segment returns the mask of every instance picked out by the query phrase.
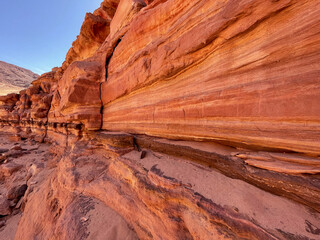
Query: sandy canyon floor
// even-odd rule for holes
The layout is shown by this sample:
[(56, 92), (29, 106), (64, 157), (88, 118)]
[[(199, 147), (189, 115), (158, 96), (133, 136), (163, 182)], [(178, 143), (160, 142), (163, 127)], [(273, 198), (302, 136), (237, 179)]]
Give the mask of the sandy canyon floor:
[[(229, 224), (231, 229), (237, 224), (237, 228), (251, 228), (249, 232), (262, 231), (268, 239), (318, 239), (320, 215), (316, 211), (287, 199), (271, 194), (243, 181), (228, 177), (211, 168), (195, 162), (148, 149), (122, 149), (121, 154), (108, 150), (98, 141), (78, 141), (72, 147), (60, 148), (54, 144), (40, 143), (34, 140), (17, 138), (14, 134), (1, 131), (0, 138), (1, 163), (0, 168), (0, 240), (20, 239), (139, 239), (138, 235), (143, 236), (136, 226), (140, 226), (147, 236), (140, 239), (161, 239), (164, 233), (156, 230), (149, 230), (147, 226), (168, 226), (168, 234), (173, 234), (171, 239), (179, 239), (183, 235), (183, 231), (190, 233), (185, 235), (186, 239), (209, 239), (236, 239), (241, 238), (231, 230), (227, 231), (211, 221), (212, 227), (203, 217), (201, 211), (197, 208), (200, 204), (193, 196), (200, 196), (208, 202), (214, 210), (213, 215), (224, 224)], [(246, 239), (262, 239), (260, 232), (253, 236), (247, 235)], [(219, 151), (233, 151), (228, 147), (220, 147)], [(175, 230), (170, 230), (172, 224), (170, 217), (175, 223)], [(186, 196), (192, 192), (193, 197)], [(131, 169), (135, 169), (133, 177)], [(193, 147), (200, 147), (195, 143)], [(160, 235), (153, 235), (156, 231)], [(176, 235), (170, 232), (175, 231)]]

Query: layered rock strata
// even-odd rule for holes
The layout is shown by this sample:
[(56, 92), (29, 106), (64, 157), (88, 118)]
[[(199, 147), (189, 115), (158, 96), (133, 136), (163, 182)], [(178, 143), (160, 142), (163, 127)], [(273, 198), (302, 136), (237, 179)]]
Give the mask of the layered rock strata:
[[(150, 5), (137, 1), (122, 0), (117, 9), (118, 2), (106, 0), (94, 14), (108, 22), (103, 29), (107, 29), (105, 34), (99, 35), (99, 49), (95, 52), (97, 47), (80, 57), (71, 58), (67, 56), (68, 67), (63, 67), (63, 73), (53, 97), (52, 110), (49, 115), (50, 121), (82, 123), (88, 129), (100, 129), (119, 130), (171, 138), (195, 140), (218, 141), (230, 145), (284, 151), (295, 151), (319, 156), (319, 107), (318, 80), (319, 62), (318, 6), (317, 1), (266, 1), (257, 2), (245, 1), (240, 4), (232, 1), (221, 3), (200, 0), (196, 2), (154, 1)], [(93, 41), (98, 37), (91, 32), (96, 25), (85, 20), (80, 36), (85, 35)], [(78, 40), (73, 44), (80, 47), (82, 41)], [(108, 36), (101, 45), (102, 39)], [(185, 21), (178, 19), (191, 19)]]
[(128, 30), (117, 47), (108, 66), (108, 79), (102, 86), (103, 114), (103, 129), (120, 130), (172, 138), (200, 140), (217, 140), (237, 146), (251, 146), (309, 153), (309, 154), (320, 155), (319, 115), (320, 111), (319, 77), (320, 61), (319, 6), (318, 1), (296, 1), (292, 0), (268, 1), (184, 1), (157, 1), (144, 9), (133, 19)]
[[(60, 139), (53, 135), (47, 139), (52, 143), (48, 155), (38, 163), (24, 165), (18, 155), (12, 157), (8, 156), (6, 165), (20, 163), (19, 167), (10, 174), (14, 177), (20, 171), (19, 176), (26, 179), (27, 188), (20, 203), (23, 211), (16, 233), (16, 239), (48, 238), (53, 239), (95, 239), (94, 236), (102, 236), (120, 240), (124, 235), (128, 239), (274, 239), (316, 239), (319, 228), (318, 223), (319, 213), (287, 199), (273, 195), (242, 181), (227, 177), (211, 168), (188, 160), (184, 157), (176, 157), (171, 151), (167, 151), (170, 155), (161, 153), (165, 143), (168, 149), (176, 149), (176, 153), (183, 152), (176, 147), (183, 144), (161, 139), (148, 140), (153, 146), (146, 147), (141, 137), (117, 132), (89, 133), (79, 141), (69, 133), (69, 147), (59, 143)], [(34, 150), (49, 146), (42, 144), (37, 144), (32, 140), (22, 140), (20, 151), (29, 151), (32, 156)], [(183, 143), (195, 152), (203, 152), (204, 157), (208, 146), (202, 146), (195, 143)], [(112, 216), (118, 225), (113, 225), (107, 221), (99, 221), (98, 211), (106, 220)], [(214, 147), (222, 154), (226, 154), (230, 149), (218, 145)], [(19, 206), (13, 205), (14, 214), (19, 214)], [(4, 127), (2, 133), (13, 129)], [(115, 230), (109, 231), (111, 226)]]
[[(102, 206), (106, 215), (111, 207), (132, 238), (149, 239), (315, 239), (319, 236), (320, 170), (320, 100), (319, 95), (320, 47), (320, 8), (316, 0), (306, 1), (290, 0), (268, 1), (207, 1), (203, 0), (189, 1), (157, 0), (151, 1), (105, 0), (93, 14), (87, 14), (79, 36), (69, 51), (61, 68), (56, 68), (38, 78), (29, 89), (0, 98), (0, 116), (2, 131), (12, 132), (11, 140), (33, 139), (39, 142), (51, 142), (54, 147), (53, 167), (48, 180), (37, 185), (39, 192), (31, 197), (18, 229), (17, 239), (24, 236), (32, 240), (40, 228), (39, 237), (57, 239), (88, 238), (88, 224), (84, 220), (72, 222), (72, 213), (83, 204), (85, 214), (89, 213), (88, 206)], [(31, 216), (40, 198), (45, 202), (37, 215)], [(66, 233), (66, 226), (82, 229), (82, 231)], [(50, 216), (48, 222), (41, 223), (46, 215)], [(261, 204), (256, 207), (254, 199)]]

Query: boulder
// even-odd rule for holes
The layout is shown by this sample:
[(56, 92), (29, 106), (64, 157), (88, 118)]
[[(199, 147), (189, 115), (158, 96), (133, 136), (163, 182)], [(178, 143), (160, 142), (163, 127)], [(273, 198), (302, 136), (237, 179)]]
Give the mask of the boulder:
[(10, 205), (9, 201), (2, 195), (0, 195), (0, 215), (5, 216), (11, 214)]
[(20, 170), (20, 169), (24, 166), (13, 162), (9, 162), (9, 163), (4, 164), (0, 166), (0, 176), (9, 177), (14, 173)]
[(9, 151), (9, 149), (5, 148), (1, 148), (0, 150), (0, 154), (5, 153)]
[(17, 200), (17, 201), (23, 196), (24, 196), (25, 193), (28, 187), (27, 184), (21, 184), (23, 185), (18, 185), (12, 187), (12, 189), (11, 187), (7, 193), (7, 199), (10, 200)]

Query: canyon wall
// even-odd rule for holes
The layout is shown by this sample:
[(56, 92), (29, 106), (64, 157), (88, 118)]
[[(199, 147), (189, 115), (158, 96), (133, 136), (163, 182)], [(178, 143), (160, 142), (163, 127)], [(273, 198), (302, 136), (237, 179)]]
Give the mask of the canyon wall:
[[(39, 181), (38, 188), (44, 190), (25, 199), (25, 211), (17, 231), (17, 239), (25, 235), (31, 240), (37, 230), (44, 239), (51, 236), (58, 240), (61, 233), (67, 234), (62, 223), (70, 221), (75, 202), (88, 202), (112, 208), (129, 226), (128, 234), (133, 238), (148, 239), (314, 239), (319, 237), (320, 181), (320, 6), (317, 0), (304, 1), (292, 0), (251, 0), (237, 1), (197, 0), (193, 1), (179, 0), (104, 0), (93, 14), (87, 14), (79, 35), (68, 53), (62, 66), (40, 76), (31, 87), (18, 93), (0, 97), (0, 119), (3, 132), (9, 132), (19, 140), (33, 139), (39, 142), (51, 142), (54, 162), (50, 169), (50, 181)], [(242, 192), (229, 199), (222, 185), (206, 191), (214, 181), (226, 182), (226, 188), (232, 193), (238, 184)], [(39, 200), (45, 198), (45, 193), (51, 196), (37, 216), (31, 216)], [(53, 215), (48, 228), (39, 224), (44, 215)], [(257, 199), (263, 205), (247, 204), (244, 195)], [(196, 175), (209, 177), (201, 181), (191, 178)], [(193, 172), (188, 178), (182, 171)], [(27, 227), (28, 217), (32, 224)], [(64, 234), (62, 239), (71, 238)]]
[(184, 1), (166, 1), (159, 5), (150, 6), (133, 19), (128, 30), (115, 50), (108, 66), (108, 77), (102, 86), (103, 114), (103, 129), (122, 130), (164, 137), (199, 140), (216, 140), (244, 146), (257, 146), (302, 152), (318, 155), (320, 151), (320, 134), (319, 130), (320, 108), (320, 87), (319, 83), (320, 55), (319, 42), (320, 10), (318, 1)]
[(229, 145), (258, 148), (277, 149), (281, 151), (293, 151), (316, 155), (320, 155), (319, 114), (320, 110), (319, 77), (319, 8), (317, 0), (305, 2), (292, 0), (270, 1), (202, 1), (155, 1), (148, 4), (137, 1), (121, 1), (118, 8), (119, 1), (104, 1), (101, 7), (92, 14), (87, 15), (80, 34), (69, 51), (57, 78), (53, 77), (52, 82), (57, 82), (57, 87), (52, 89), (53, 99), (49, 115), (49, 122), (69, 122), (82, 124), (86, 129), (93, 130), (103, 129), (116, 130), (162, 137), (204, 141), (219, 141)]

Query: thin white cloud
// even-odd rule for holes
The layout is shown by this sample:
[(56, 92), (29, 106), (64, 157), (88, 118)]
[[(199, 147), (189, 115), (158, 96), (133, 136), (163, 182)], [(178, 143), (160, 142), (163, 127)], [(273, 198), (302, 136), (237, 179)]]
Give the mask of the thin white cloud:
[(42, 74), (47, 72), (49, 71), (38, 68), (34, 67), (33, 67), (29, 70), (31, 70), (36, 73), (41, 75)]
[(22, 62), (10, 57), (4, 56), (5, 57), (0, 57), (0, 61), (2, 61), (19, 66), (20, 67), (22, 67), (30, 70), (40, 75), (44, 73), (49, 72), (51, 68), (43, 69), (27, 65), (23, 64)]

